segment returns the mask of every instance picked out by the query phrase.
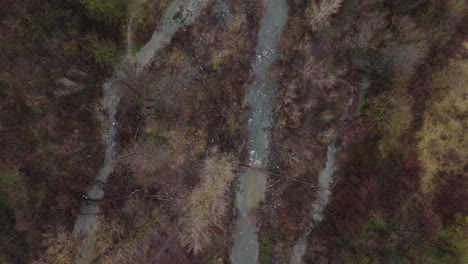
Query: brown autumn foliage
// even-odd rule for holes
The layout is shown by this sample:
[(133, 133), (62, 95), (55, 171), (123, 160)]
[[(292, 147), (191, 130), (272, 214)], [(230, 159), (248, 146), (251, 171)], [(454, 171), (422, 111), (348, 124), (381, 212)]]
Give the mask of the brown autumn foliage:
[(186, 214), (184, 218), (184, 225), (181, 239), (186, 247), (196, 255), (209, 247), (212, 242), (214, 230), (223, 226), (230, 203), (229, 194), (230, 187), (235, 177), (234, 169), (236, 163), (232, 156), (218, 152), (215, 148), (210, 155), (204, 161), (201, 170), (201, 182), (191, 193), (186, 202)]
[[(283, 56), (277, 67), (281, 82), (277, 100), (274, 152), (275, 162), (272, 166), (277, 172), (313, 182), (324, 165), (324, 158), (329, 138), (338, 131), (342, 132), (337, 143), (340, 148), (331, 199), (325, 213), (326, 221), (321, 223), (311, 237), (310, 250), (306, 255), (306, 263), (346, 263), (350, 262), (381, 263), (394, 259), (418, 263), (457, 263), (463, 254), (446, 249), (441, 241), (449, 241), (444, 237), (457, 215), (465, 216), (464, 202), (454, 200), (465, 197), (463, 179), (456, 175), (438, 175), (451, 183), (439, 183), (435, 200), (422, 194), (420, 187), (422, 168), (418, 157), (416, 132), (421, 128), (422, 117), (431, 96), (437, 93), (429, 80), (435, 69), (444, 65), (448, 56), (462, 56), (463, 52), (456, 52), (466, 36), (461, 26), (466, 19), (466, 4), (462, 1), (344, 1), (337, 13), (327, 17), (323, 27), (310, 28), (309, 18), (323, 1), (291, 1), (290, 17), (282, 41)], [(273, 212), (276, 201), (295, 196), (288, 188), (291, 184), (286, 182), (281, 184), (276, 183), (270, 192), (263, 218), (270, 218), (281, 211), (282, 219), (288, 219), (282, 206)], [(352, 114), (344, 117), (343, 123), (339, 119), (352, 92), (355, 96), (350, 108), (353, 113), (359, 104), (357, 100), (366, 76), (369, 81), (361, 115)], [(283, 228), (295, 232), (295, 226), (284, 222), (270, 224), (261, 231), (269, 234)], [(335, 78), (321, 86), (317, 80), (322, 80), (321, 71)], [(273, 254), (275, 260), (284, 259), (288, 251)], [(297, 200), (297, 207), (289, 212), (292, 216), (304, 207)], [(277, 244), (281, 244), (288, 237), (276, 237)], [(455, 181), (459, 184), (453, 193), (447, 190), (454, 187)], [(460, 240), (447, 244), (466, 243)], [(450, 200), (454, 205), (444, 207)], [(318, 70), (307, 70), (312, 65)], [(303, 195), (314, 190), (304, 190)], [(454, 163), (461, 159), (459, 154)]]
[[(121, 41), (120, 20), (111, 26), (86, 12), (82, 2), (72, 1), (41, 0), (37, 1), (3, 1), (0, 19), (0, 87), (0, 174), (16, 175), (12, 181), (6, 184), (9, 188), (0, 188), (0, 226), (0, 263), (26, 263), (35, 258), (41, 253), (41, 234), (49, 231), (47, 224), (54, 226), (69, 226), (75, 219), (79, 202), (79, 194), (87, 187), (87, 182), (95, 176), (103, 157), (100, 126), (98, 119), (101, 84), (111, 67), (96, 64), (96, 55), (103, 51), (101, 47), (118, 46)], [(94, 39), (93, 47), (85, 41), (86, 37), (96, 34), (102, 36), (98, 40)], [(7, 189), (17, 190), (17, 199), (4, 198), (9, 195)], [(114, 54), (103, 59), (114, 60)], [(12, 167), (15, 173), (10, 174)]]
[[(126, 197), (138, 189), (153, 199), (141, 203), (152, 203), (172, 219), (154, 245), (155, 257), (152, 261), (163, 262), (172, 254), (179, 254), (182, 259), (195, 259), (204, 263), (229, 258), (229, 238), (232, 221), (233, 192), (227, 183), (232, 180), (234, 166), (226, 164), (224, 155), (219, 154), (215, 157), (206, 154), (213, 147), (218, 147), (220, 152), (242, 153), (245, 136), (244, 128), (246, 113), (243, 103), (245, 90), (250, 81), (249, 69), (254, 50), (258, 22), (258, 13), (261, 1), (244, 1), (240, 3), (229, 2), (229, 16), (219, 12), (223, 10), (217, 3), (211, 4), (193, 24), (176, 33), (168, 46), (159, 53), (147, 72), (138, 78), (127, 82), (119, 108), (118, 120), (121, 139), (118, 146), (120, 154), (116, 164), (119, 168), (109, 181), (105, 196), (115, 197), (116, 201), (104, 206), (104, 210), (119, 218), (129, 218), (117, 214), (124, 204), (118, 197)], [(219, 204), (218, 210), (205, 210), (214, 217), (197, 218), (201, 210), (193, 211), (197, 204), (210, 202), (203, 196), (207, 169), (205, 161), (221, 163), (210, 166), (217, 170), (230, 171), (230, 177), (217, 192), (207, 192), (216, 196), (211, 200)], [(122, 222), (125, 234), (130, 234), (135, 224), (131, 222)], [(125, 241), (115, 240), (114, 245), (117, 249), (125, 245)], [(197, 252), (197, 257), (187, 253), (191, 247)], [(165, 252), (167, 243), (171, 245), (170, 252)], [(191, 224), (179, 226), (179, 220)]]
[(440, 189), (435, 198), (435, 210), (440, 217), (444, 225), (449, 224), (454, 218), (457, 214), (461, 213), (466, 215), (468, 206), (468, 192), (466, 187), (466, 183), (460, 175), (451, 175), (448, 177), (443, 177), (447, 180), (441, 184)]
[(101, 226), (97, 233), (95, 251), (93, 263), (109, 264), (114, 263), (149, 263), (154, 256), (155, 248), (167, 234), (168, 228), (168, 222), (167, 215), (159, 208), (146, 205), (146, 201), (138, 197), (134, 197), (125, 203), (124, 212), (119, 218), (125, 219), (131, 223), (124, 223), (130, 227), (126, 229), (123, 223), (118, 223), (119, 220), (115, 220), (106, 222), (101, 222)]
[(42, 243), (45, 248), (45, 250), (39, 259), (33, 262), (35, 264), (61, 264), (70, 263), (74, 262), (77, 255), (76, 249), (77, 247), (77, 243), (71, 233), (66, 231), (64, 227), (60, 227), (53, 233), (47, 233), (43, 234), (44, 239), (43, 239)]
[(315, 198), (309, 190), (307, 190), (311, 187), (305, 185), (301, 183), (296, 183), (289, 185), (285, 192), (292, 194), (282, 198), (278, 203), (277, 214), (282, 227), (281, 234), (289, 240), (295, 239), (308, 223), (309, 214), (310, 206)]

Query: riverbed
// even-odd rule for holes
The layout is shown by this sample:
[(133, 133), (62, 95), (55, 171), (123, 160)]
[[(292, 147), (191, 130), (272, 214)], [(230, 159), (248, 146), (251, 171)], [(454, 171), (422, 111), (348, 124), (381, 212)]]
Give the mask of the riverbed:
[[(247, 101), (252, 111), (252, 115), (248, 122), (248, 129), (250, 136), (248, 149), (249, 153), (249, 165), (261, 169), (266, 168), (269, 156), (269, 145), (271, 137), (273, 94), (274, 96), (277, 86), (276, 79), (270, 68), (271, 64), (278, 59), (279, 53), (277, 46), (287, 20), (288, 12), (287, 0), (266, 0), (263, 16), (261, 20), (255, 60), (253, 67), (256, 80), (249, 88)], [(240, 214), (237, 221), (231, 258), (232, 264), (254, 264), (258, 263), (259, 247), (257, 239), (257, 225), (256, 212), (260, 202), (264, 200), (267, 177), (265, 173), (255, 170), (247, 169), (241, 173), (239, 180), (239, 189), (237, 193), (237, 206)]]

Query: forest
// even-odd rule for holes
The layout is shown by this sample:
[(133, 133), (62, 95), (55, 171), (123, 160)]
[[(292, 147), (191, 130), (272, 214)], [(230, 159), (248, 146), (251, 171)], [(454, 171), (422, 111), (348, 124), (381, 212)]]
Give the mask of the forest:
[[(235, 263), (251, 264), (236, 258), (238, 244), (242, 243), (242, 220), (246, 221), (255, 239), (247, 246), (255, 251), (253, 264), (285, 263), (468, 263), (468, 4), (463, 0), (26, 0), (3, 0), (0, 10), (0, 263)], [(279, 12), (285, 12), (285, 25), (281, 27)], [(256, 139), (265, 138), (265, 149)], [(259, 203), (249, 199), (258, 194)], [(243, 213), (243, 202), (250, 211)], [(266, 66), (265, 75), (258, 68)], [(272, 41), (278, 32), (278, 43)]]

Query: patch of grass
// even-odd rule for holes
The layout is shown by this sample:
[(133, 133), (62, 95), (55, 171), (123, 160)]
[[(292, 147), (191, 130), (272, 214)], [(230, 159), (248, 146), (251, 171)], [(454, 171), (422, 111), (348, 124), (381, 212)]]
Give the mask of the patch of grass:
[(274, 243), (273, 238), (273, 234), (268, 232), (263, 232), (259, 240), (259, 259), (261, 264), (266, 264), (273, 263)]
[(133, 56), (137, 55), (138, 51), (139, 53), (140, 48), (135, 46), (134, 45), (131, 49), (132, 54)]
[(120, 56), (120, 53), (116, 45), (112, 42), (101, 38), (94, 34), (89, 34), (83, 38), (83, 48), (93, 57), (94, 61), (102, 67), (109, 67), (115, 64), (118, 60)]
[(110, 25), (116, 25), (119, 21), (124, 19), (129, 8), (128, 1), (126, 0), (79, 0), (85, 8), (91, 18), (96, 20)]

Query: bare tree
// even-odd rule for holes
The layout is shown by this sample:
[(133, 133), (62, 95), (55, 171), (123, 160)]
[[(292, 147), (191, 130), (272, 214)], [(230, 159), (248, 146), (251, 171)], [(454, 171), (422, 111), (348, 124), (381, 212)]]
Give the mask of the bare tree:
[(212, 227), (221, 227), (223, 218), (228, 208), (227, 192), (230, 185), (235, 176), (234, 172), (234, 168), (232, 157), (228, 155), (219, 153), (216, 149), (211, 155), (205, 159), (201, 173), (202, 179), (201, 184), (195, 189), (194, 189), (187, 202), (187, 214), (185, 220), (182, 238), (183, 243), (189, 247), (195, 254), (199, 253), (210, 244), (213, 233)]
[(322, 28), (329, 26), (330, 22), (331, 16), (337, 13), (345, 0), (320, 0), (318, 1), (313, 1), (306, 10), (306, 15), (309, 24), (314, 32), (318, 31)]

